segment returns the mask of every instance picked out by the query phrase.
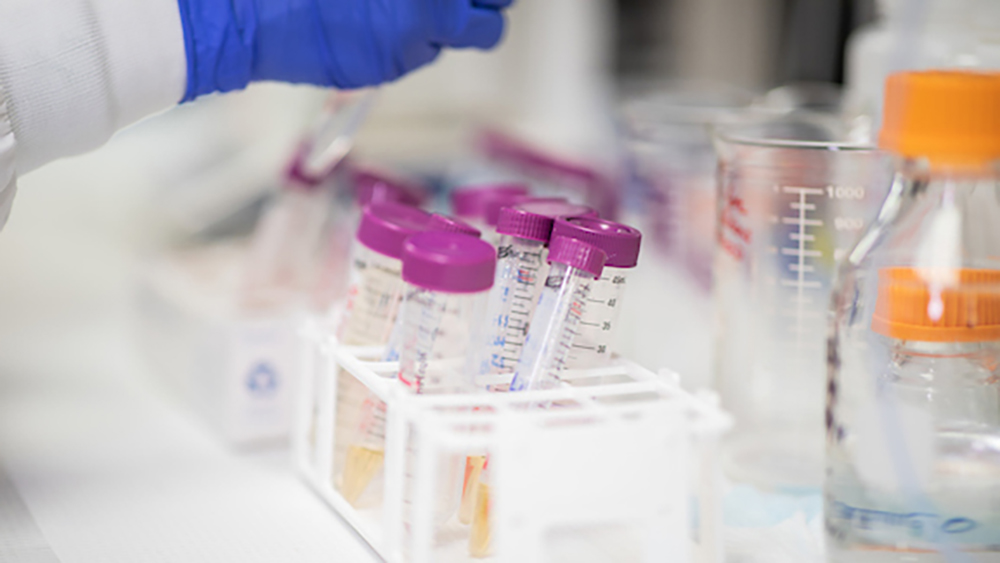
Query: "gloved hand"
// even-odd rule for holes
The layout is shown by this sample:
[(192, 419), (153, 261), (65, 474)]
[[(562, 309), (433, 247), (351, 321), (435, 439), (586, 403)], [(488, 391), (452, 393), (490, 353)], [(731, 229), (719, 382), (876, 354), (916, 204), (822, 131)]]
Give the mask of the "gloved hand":
[(514, 0), (178, 0), (184, 32), (188, 63), (188, 83), (184, 101), (212, 92), (222, 92), (243, 88), (251, 81), (270, 80), (350, 88), (374, 85), (393, 80), (435, 59), (443, 47), (490, 49), (498, 43), (503, 33), (504, 21), (501, 11)]

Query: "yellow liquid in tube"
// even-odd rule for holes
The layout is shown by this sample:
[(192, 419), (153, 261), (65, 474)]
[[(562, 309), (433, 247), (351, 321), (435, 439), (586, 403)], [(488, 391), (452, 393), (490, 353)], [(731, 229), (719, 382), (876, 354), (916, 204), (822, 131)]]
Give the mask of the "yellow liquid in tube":
[(384, 451), (360, 446), (349, 446), (344, 470), (339, 488), (342, 495), (350, 504), (355, 505), (381, 467), (384, 459)]
[(487, 557), (492, 554), (491, 537), (490, 508), (490, 486), (480, 481), (477, 488), (475, 509), (471, 527), (469, 549), (470, 556), (477, 558)]
[(467, 525), (472, 523), (477, 501), (480, 479), (485, 462), (485, 456), (467, 456), (462, 492), (462, 497), (458, 517), (459, 522)]

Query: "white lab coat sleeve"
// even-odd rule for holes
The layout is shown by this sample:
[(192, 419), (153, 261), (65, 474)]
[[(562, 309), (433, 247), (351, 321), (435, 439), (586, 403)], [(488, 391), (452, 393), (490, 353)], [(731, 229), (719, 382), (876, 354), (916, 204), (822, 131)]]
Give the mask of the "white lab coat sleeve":
[(186, 85), (187, 65), (183, 34), (177, 0), (0, 0), (0, 191), (0, 217), (5, 218), (13, 196), (15, 178), (57, 158), (82, 153), (102, 145), (117, 130), (145, 116), (176, 104), (183, 96)]
[(16, 145), (15, 140), (7, 110), (6, 99), (3, 89), (0, 87), (0, 230), (5, 224), (10, 212), (16, 190), (16, 181), (14, 157)]

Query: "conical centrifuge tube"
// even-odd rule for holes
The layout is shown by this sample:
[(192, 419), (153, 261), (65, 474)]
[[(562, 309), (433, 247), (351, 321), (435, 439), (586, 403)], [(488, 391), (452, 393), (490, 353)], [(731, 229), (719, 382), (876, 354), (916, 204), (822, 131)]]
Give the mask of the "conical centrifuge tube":
[[(457, 372), (432, 365), (433, 360), (444, 358), (455, 359), (458, 366), (463, 364), (468, 348), (472, 324), (479, 320), (487, 292), (493, 283), (496, 261), (495, 249), (487, 243), (469, 235), (451, 232), (425, 232), (409, 237), (405, 242), (402, 257), (402, 276), (406, 283), (405, 300), (400, 318), (401, 336), (398, 379), (413, 393), (423, 393), (429, 390), (441, 392), (460, 392), (468, 390), (468, 379)], [(374, 397), (368, 397), (372, 402), (368, 404), (349, 449), (342, 479), (341, 494), (352, 504), (357, 502), (381, 467), (384, 454), (385, 424), (385, 404)]]
[[(582, 318), (586, 310), (588, 296), (594, 283), (601, 275), (607, 256), (603, 250), (580, 240), (556, 236), (550, 243), (548, 259), (551, 267), (540, 296), (534, 319), (529, 329), (524, 349), (510, 388), (512, 392), (551, 388), (558, 385), (560, 373), (565, 367)], [(490, 528), (489, 523), (489, 483), (476, 483), (477, 498), (468, 500), (475, 507), (472, 519), (472, 534), (470, 538), (470, 554), (481, 557), (489, 553)], [(484, 462), (484, 469), (489, 465), (488, 457)], [(469, 489), (474, 486), (467, 483), (465, 489)], [(479, 476), (485, 477), (486, 471)]]

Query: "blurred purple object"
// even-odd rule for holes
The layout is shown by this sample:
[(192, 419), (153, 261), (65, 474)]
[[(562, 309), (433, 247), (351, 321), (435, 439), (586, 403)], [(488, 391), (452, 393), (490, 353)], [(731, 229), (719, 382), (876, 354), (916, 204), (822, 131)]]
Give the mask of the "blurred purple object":
[(592, 167), (550, 154), (521, 140), (495, 130), (486, 130), (480, 134), (478, 143), (480, 151), (490, 159), (510, 167), (529, 177), (535, 178), (558, 185), (578, 194), (603, 217), (616, 218), (619, 209), (621, 197), (619, 186), (611, 178)]
[(502, 183), (500, 184), (487, 184), (461, 187), (451, 192), (451, 203), (453, 213), (459, 217), (485, 221), (488, 207), (491, 202), (498, 199), (509, 201), (515, 198), (528, 196), (529, 190), (527, 186), (517, 183)]
[(445, 215), (439, 214), (432, 214), (428, 229), (436, 231), (458, 233), (463, 234), (477, 238), (481, 237), (481, 233), (478, 229), (459, 219)]
[(428, 198), (426, 190), (417, 184), (391, 177), (389, 175), (364, 168), (355, 168), (352, 173), (354, 196), (358, 204), (362, 207), (370, 203), (394, 202), (412, 206), (422, 205)]

